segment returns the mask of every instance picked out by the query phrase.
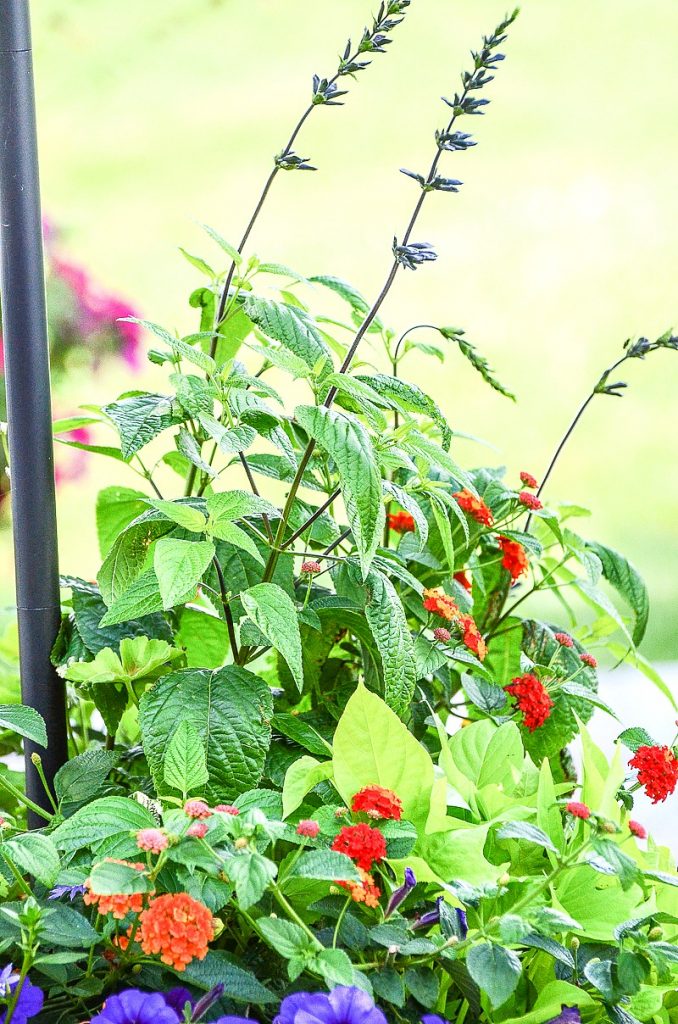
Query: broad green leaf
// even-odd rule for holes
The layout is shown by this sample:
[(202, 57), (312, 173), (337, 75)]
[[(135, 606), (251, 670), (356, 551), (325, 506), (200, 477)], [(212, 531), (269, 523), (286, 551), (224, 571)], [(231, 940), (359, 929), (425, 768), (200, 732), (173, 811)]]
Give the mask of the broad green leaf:
[(312, 319), (302, 310), (287, 304), (261, 298), (250, 294), (244, 299), (243, 310), (253, 323), (268, 337), (280, 343), (304, 361), (309, 368), (319, 374), (321, 379), (332, 371), (331, 355)]
[(172, 538), (163, 538), (156, 543), (154, 554), (154, 567), (164, 608), (169, 609), (182, 602), (190, 592), (196, 588), (213, 559), (215, 554), (214, 544), (207, 541), (185, 541)]
[(410, 430), (403, 442), (403, 447), (411, 454), (422, 459), (427, 463), (443, 470), (448, 473), (461, 485), (474, 491), (473, 485), (467, 475), (450, 456), (444, 449), (417, 430)]
[(188, 667), (207, 668), (217, 668), (223, 665), (230, 647), (227, 624), (216, 615), (185, 606), (179, 612), (179, 627), (175, 634), (174, 639), (177, 646), (185, 650)]
[(228, 860), (228, 876), (235, 884), (237, 898), (241, 910), (246, 911), (260, 900), (276, 874), (277, 868), (276, 864), (256, 851), (243, 851)]
[(158, 826), (156, 820), (145, 807), (133, 800), (122, 797), (115, 796), (96, 799), (77, 811), (56, 828), (50, 836), (57, 848), (67, 852), (89, 847), (96, 847), (104, 840), (109, 840), (119, 836), (128, 836), (130, 832)]
[(101, 895), (130, 894), (149, 892), (151, 885), (146, 875), (132, 864), (119, 862), (113, 859), (107, 859), (93, 866), (90, 876), (93, 891)]
[(191, 532), (201, 533), (205, 531), (206, 525), (205, 515), (198, 509), (189, 504), (179, 501), (170, 501), (158, 499), (147, 499), (149, 504), (171, 521)]
[(60, 804), (76, 804), (93, 798), (103, 786), (117, 759), (117, 755), (111, 751), (94, 748), (90, 748), (83, 753), (72, 758), (63, 765), (56, 774), (54, 781), (54, 790)]
[(245, 611), (271, 644), (284, 657), (300, 692), (303, 688), (304, 683), (301, 641), (297, 611), (290, 597), (278, 585), (271, 583), (260, 583), (239, 594)]
[(494, 943), (483, 942), (471, 947), (467, 955), (466, 964), (470, 975), (482, 991), (486, 993), (492, 1006), (498, 1007), (504, 1004), (513, 993), (519, 982), (521, 971), (521, 963), (516, 953)]
[(190, 253), (182, 247), (179, 247), (179, 250), (186, 260), (199, 271), (211, 279), (214, 280), (217, 276), (214, 270), (201, 258)]
[(594, 1002), (591, 996), (580, 987), (564, 981), (555, 980), (547, 982), (538, 994), (532, 1010), (504, 1020), (504, 1024), (544, 1024), (561, 1014), (563, 1006), (576, 1007), (594, 1007)]
[(108, 610), (99, 623), (101, 627), (113, 625), (146, 616), (163, 609), (163, 603), (156, 574), (153, 569), (149, 569), (132, 582), (112, 601)]
[(400, 717), (405, 717), (408, 712), (417, 681), (413, 640), (399, 595), (390, 580), (382, 573), (372, 568), (367, 575), (365, 582), (366, 597), (365, 615), (381, 657), (384, 680), (384, 700)]
[(279, 1003), (279, 995), (262, 985), (253, 973), (232, 962), (229, 954), (222, 950), (210, 950), (204, 960), (195, 959), (178, 975), (182, 982), (186, 982), (206, 991), (210, 990), (220, 983), (224, 986), (223, 994), (228, 999), (243, 1003), (252, 1003), (256, 1005)]
[(260, 917), (257, 921), (258, 930), (268, 944), (284, 959), (290, 959), (294, 956), (302, 956), (309, 950), (314, 949), (308, 937), (301, 927), (287, 920), (273, 917)]
[(384, 480), (382, 484), (385, 492), (393, 497), (400, 506), (412, 515), (415, 523), (415, 531), (419, 544), (419, 549), (423, 548), (426, 544), (428, 537), (429, 528), (427, 519), (419, 503), (415, 497), (403, 488), (391, 481)]
[(304, 853), (294, 864), (289, 877), (296, 877), (332, 881), (342, 880), (360, 882), (360, 876), (354, 864), (346, 855), (332, 850), (322, 849), (316, 849)]
[(201, 447), (194, 437), (189, 431), (182, 427), (176, 436), (175, 441), (178, 452), (182, 454), (189, 462), (203, 473), (212, 479), (216, 478), (218, 474), (211, 464), (207, 462), (202, 458), (201, 451)]
[(164, 781), (171, 787), (179, 791), (185, 798), (190, 793), (203, 788), (209, 780), (204, 746), (195, 728), (188, 719), (183, 719), (175, 731), (167, 747), (164, 765)]
[(402, 800), (404, 817), (419, 826), (423, 826), (428, 816), (433, 780), (433, 764), (428, 753), (384, 701), (360, 684), (351, 697), (337, 726), (333, 743), (335, 784), (344, 801), (349, 804), (355, 793), (365, 786), (378, 784), (394, 791)]
[(381, 396), (389, 399), (404, 412), (412, 411), (425, 415), (435, 422), (441, 431), (443, 449), (449, 448), (452, 433), (443, 414), (436, 403), (416, 385), (398, 378), (382, 374), (376, 374), (369, 377), (358, 376), (357, 379), (366, 383)]
[(176, 527), (161, 514), (154, 509), (149, 509), (130, 523), (113, 543), (100, 569), (97, 577), (102, 596), (108, 607), (130, 587), (147, 567), (148, 551), (153, 542)]
[(296, 419), (306, 431), (331, 457), (338, 471), (347, 515), (359, 553), (363, 575), (366, 576), (381, 536), (385, 517), (381, 494), (381, 479), (372, 443), (366, 430), (360, 423), (336, 412), (322, 407), (299, 406), (295, 412)]
[(140, 393), (119, 400), (104, 407), (103, 411), (114, 423), (120, 436), (122, 456), (128, 460), (155, 437), (174, 422), (172, 414), (172, 399), (165, 395), (148, 393)]
[(542, 847), (553, 852), (557, 852), (556, 847), (547, 834), (540, 828), (527, 822), (521, 821), (510, 821), (500, 827), (497, 832), (498, 839), (513, 839), (525, 841)]
[(200, 413), (199, 418), (201, 425), (216, 443), (224, 454), (237, 454), (249, 448), (256, 438), (256, 432), (253, 427), (242, 425), (229, 429), (226, 428), (212, 416), (205, 413)]
[(110, 486), (98, 492), (96, 504), (96, 521), (99, 546), (101, 557), (105, 557), (113, 545), (119, 533), (146, 510), (148, 501), (147, 497), (143, 492), (127, 487)]
[[(370, 308), (369, 303), (351, 284), (339, 278), (328, 275), (315, 275), (309, 279), (311, 283), (320, 284), (329, 289), (346, 301), (351, 308), (353, 322), (357, 326), (361, 325)], [(368, 331), (379, 332), (383, 330), (383, 322), (376, 316), (368, 327)]]
[(604, 577), (630, 606), (635, 616), (635, 624), (632, 636), (634, 644), (638, 646), (644, 637), (649, 616), (649, 598), (646, 586), (640, 575), (633, 565), (621, 555), (612, 549), (600, 544), (588, 541), (586, 547), (595, 554), (601, 561)]
[(0, 853), (10, 859), (21, 871), (34, 876), (37, 881), (48, 887), (53, 885), (61, 867), (58, 852), (50, 837), (37, 832), (29, 832), (10, 839), (0, 845)]
[(140, 724), (143, 744), (150, 770), (159, 792), (168, 792), (164, 780), (164, 758), (167, 745), (183, 720), (189, 721), (200, 737), (206, 757), (209, 780), (206, 790), (207, 800), (228, 802), (259, 783), (270, 740), (270, 722), (272, 715), (272, 700), (269, 687), (255, 675), (235, 666), (227, 666), (215, 671), (190, 669), (172, 673), (161, 678), (151, 690), (147, 690), (140, 702)]
[(206, 506), (210, 519), (210, 529), (218, 536), (215, 529), (221, 522), (233, 522), (246, 516), (253, 515), (267, 515), (271, 517), (280, 518), (280, 512), (274, 505), (256, 495), (238, 490), (209, 495)]
[(244, 530), (232, 522), (225, 519), (209, 524), (208, 529), (212, 536), (220, 540), (227, 542), (231, 545), (245, 551), (260, 564), (264, 566), (264, 560), (252, 537)]
[(283, 807), (283, 818), (287, 818), (291, 814), (299, 807), (308, 793), (317, 785), (327, 779), (332, 777), (334, 768), (332, 761), (320, 762), (311, 756), (305, 755), (291, 764), (285, 775), (282, 797)]
[(516, 786), (521, 774), (524, 757), (524, 751), (518, 727), (511, 721), (498, 727), (488, 720), (482, 720), (454, 733), (449, 742), (449, 756), (441, 757), (441, 765), (451, 783), (467, 802), (473, 799), (477, 790), (487, 785), (499, 785), (510, 793)]
[(40, 714), (32, 707), (19, 704), (2, 704), (0, 708), (0, 728), (9, 729), (21, 736), (34, 742), (41, 746), (46, 748), (48, 744), (45, 722)]

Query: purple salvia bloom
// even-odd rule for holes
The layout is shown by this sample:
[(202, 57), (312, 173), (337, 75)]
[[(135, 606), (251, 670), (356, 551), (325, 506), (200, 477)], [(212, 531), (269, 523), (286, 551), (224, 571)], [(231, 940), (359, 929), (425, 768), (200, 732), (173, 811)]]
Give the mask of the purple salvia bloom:
[(50, 892), (48, 898), (50, 900), (55, 900), (60, 898), (65, 895), (68, 895), (70, 901), (73, 901), (76, 896), (84, 894), (87, 888), (82, 884), (68, 885), (56, 885)]
[(455, 910), (457, 921), (457, 928), (459, 936), (462, 940), (466, 938), (468, 931), (467, 915), (465, 910), (461, 908), (455, 908)]
[(393, 891), (389, 899), (385, 913), (385, 918), (389, 917), (405, 899), (416, 885), (416, 878), (412, 869), (407, 867), (405, 871), (403, 884)]
[[(208, 992), (195, 1004), (191, 1020), (196, 1022), (201, 1020), (205, 1014), (222, 996), (224, 989), (224, 984), (219, 984)], [(240, 1020), (240, 1018), (234, 1018), (234, 1020)]]

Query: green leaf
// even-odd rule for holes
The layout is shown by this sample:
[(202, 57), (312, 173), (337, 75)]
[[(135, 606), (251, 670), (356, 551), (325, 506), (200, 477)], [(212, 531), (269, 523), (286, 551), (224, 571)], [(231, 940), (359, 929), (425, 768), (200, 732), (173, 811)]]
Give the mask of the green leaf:
[(344, 854), (329, 849), (316, 849), (304, 853), (295, 863), (288, 877), (296, 877), (332, 881), (349, 881), (360, 882), (360, 876), (352, 861)]
[(280, 512), (274, 505), (256, 495), (240, 490), (235, 490), (227, 492), (209, 495), (206, 503), (207, 511), (210, 517), (210, 529), (215, 532), (215, 527), (224, 522), (232, 522), (250, 515), (267, 515), (274, 518), (280, 518)]
[(270, 722), (272, 715), (272, 699), (269, 687), (256, 676), (244, 669), (230, 665), (215, 671), (190, 669), (172, 673), (161, 678), (151, 690), (147, 690), (140, 701), (140, 724), (143, 744), (151, 773), (160, 793), (167, 792), (164, 776), (164, 758), (167, 745), (183, 720), (189, 721), (201, 739), (210, 776), (205, 795), (211, 801), (231, 801), (244, 792), (256, 786), (261, 777), (270, 740)]
[(231, 429), (227, 429), (212, 416), (206, 413), (202, 413), (198, 417), (201, 425), (212, 439), (216, 442), (223, 453), (228, 455), (240, 453), (250, 447), (256, 438), (256, 432), (252, 426), (240, 425)]
[(189, 263), (212, 280), (216, 278), (215, 272), (203, 259), (192, 254), (186, 251), (183, 247), (178, 247), (181, 253)]
[(246, 911), (260, 900), (276, 874), (277, 868), (276, 864), (256, 851), (249, 851), (235, 854), (228, 862), (228, 876), (235, 883), (236, 893), (241, 910)]
[(452, 434), (445, 418), (437, 404), (416, 385), (391, 376), (380, 374), (376, 374), (368, 377), (359, 376), (355, 379), (366, 383), (381, 396), (389, 399), (400, 409), (404, 412), (413, 411), (427, 416), (440, 428), (443, 448), (446, 450), (449, 446)]
[(185, 606), (179, 612), (179, 627), (175, 633), (174, 640), (178, 647), (185, 650), (187, 666), (191, 668), (217, 668), (224, 664), (230, 645), (227, 624), (214, 614)]
[(222, 520), (213, 526), (210, 532), (215, 537), (245, 551), (260, 564), (264, 566), (264, 560), (251, 536), (234, 523), (226, 520)]
[(640, 746), (654, 746), (655, 742), (648, 732), (644, 729), (639, 727), (632, 727), (625, 730), (619, 735), (618, 740), (634, 753), (637, 751)]
[(211, 479), (215, 479), (219, 473), (207, 462), (202, 458), (201, 451), (201, 447), (192, 434), (182, 427), (179, 431), (175, 439), (177, 450), (194, 466)]
[(331, 756), (332, 750), (331, 746), (317, 730), (300, 716), (281, 712), (275, 715), (273, 722), (273, 728), (294, 741), (312, 754), (319, 756)]
[(206, 224), (201, 224), (204, 230), (229, 257), (236, 266), (240, 266), (242, 262), (242, 256), (235, 247), (228, 242), (213, 228)]
[(490, 720), (482, 720), (454, 733), (449, 742), (449, 756), (441, 757), (441, 764), (451, 783), (467, 801), (473, 799), (477, 790), (487, 785), (498, 785), (510, 793), (515, 789), (522, 771), (524, 756), (524, 751), (519, 729), (512, 721), (497, 727)]
[(632, 564), (620, 554), (612, 549), (593, 542), (587, 542), (587, 548), (595, 553), (600, 560), (602, 565), (604, 578), (613, 586), (624, 600), (629, 604), (635, 615), (635, 624), (632, 636), (634, 644), (638, 646), (644, 637), (649, 616), (649, 598), (646, 586), (641, 576)]
[(521, 963), (516, 953), (494, 943), (484, 942), (472, 947), (467, 954), (466, 962), (469, 973), (481, 990), (486, 993), (493, 1007), (499, 1007), (505, 1003), (517, 987), (521, 972)]
[(438, 999), (440, 977), (430, 968), (410, 968), (406, 970), (404, 979), (406, 987), (418, 1002), (427, 1009), (433, 1009)]
[(364, 579), (367, 574), (383, 530), (385, 515), (382, 500), (381, 478), (372, 443), (366, 430), (359, 422), (323, 407), (299, 406), (295, 412), (296, 419), (307, 432), (331, 457), (335, 464), (339, 477), (348, 519), (359, 554)]
[(118, 862), (113, 859), (107, 859), (91, 867), (90, 879), (93, 891), (101, 895), (132, 894), (148, 892), (151, 886), (146, 875), (132, 864)]
[(290, 959), (295, 956), (304, 956), (308, 950), (314, 949), (308, 937), (302, 928), (292, 922), (283, 919), (270, 917), (260, 917), (257, 921), (257, 928), (265, 940), (283, 959)]
[(498, 828), (497, 835), (499, 839), (517, 839), (538, 845), (555, 853), (557, 851), (556, 847), (549, 837), (541, 828), (523, 821), (511, 821)]
[(174, 529), (174, 525), (154, 509), (149, 509), (127, 526), (117, 537), (105, 558), (97, 576), (101, 594), (108, 607), (135, 582), (146, 568), (149, 548), (154, 541)]
[(346, 951), (336, 948), (322, 950), (314, 959), (313, 965), (321, 974), (329, 986), (341, 985), (346, 986), (353, 982), (355, 972), (351, 961)]
[(50, 888), (54, 883), (61, 868), (58, 852), (52, 840), (47, 836), (37, 832), (30, 832), (15, 837), (5, 842), (0, 845), (0, 852), (11, 860), (21, 871), (34, 876), (37, 881)]
[[(346, 301), (351, 306), (352, 318), (356, 326), (361, 325), (370, 308), (369, 303), (351, 284), (339, 278), (328, 275), (315, 275), (309, 279), (311, 283), (320, 284), (329, 289)], [(383, 322), (376, 316), (368, 327), (368, 331), (379, 332), (383, 330)]]
[(210, 950), (203, 961), (195, 959), (178, 976), (182, 982), (188, 982), (208, 992), (220, 983), (224, 986), (223, 997), (242, 1003), (250, 1003), (258, 1005), (279, 1003), (279, 995), (262, 985), (253, 973), (236, 964), (232, 963), (228, 953), (221, 950)]
[(360, 684), (351, 697), (337, 726), (333, 743), (335, 784), (345, 802), (349, 804), (354, 794), (367, 785), (378, 784), (394, 791), (402, 800), (404, 817), (417, 825), (423, 825), (428, 817), (430, 798), (433, 785), (433, 764), (428, 753), (383, 700)]
[(117, 759), (117, 755), (111, 751), (94, 748), (90, 748), (83, 753), (71, 759), (59, 769), (54, 780), (54, 790), (60, 804), (73, 804), (92, 799), (103, 786)]
[(170, 501), (158, 499), (147, 499), (148, 504), (160, 512), (168, 519), (185, 529), (191, 532), (201, 533), (205, 531), (206, 525), (206, 517), (200, 510), (185, 502), (179, 501)]
[(114, 796), (97, 799), (77, 811), (51, 833), (51, 838), (57, 848), (69, 852), (92, 846), (96, 847), (104, 840), (127, 835), (131, 832), (146, 828), (157, 827), (157, 822), (148, 810), (136, 801), (121, 797)]
[(416, 498), (403, 488), (391, 481), (384, 480), (382, 484), (385, 492), (393, 497), (400, 506), (412, 515), (415, 523), (415, 530), (419, 545), (419, 550), (425, 547), (429, 531), (428, 522), (424, 513)]
[(0, 728), (9, 729), (21, 736), (28, 739), (41, 746), (46, 748), (48, 744), (45, 722), (40, 714), (31, 707), (19, 704), (1, 704), (0, 709)]
[(319, 762), (313, 757), (304, 755), (292, 764), (287, 770), (284, 781), (282, 797), (283, 805), (283, 818), (286, 818), (296, 810), (310, 791), (321, 782), (333, 776), (333, 762)]
[(110, 486), (98, 492), (96, 504), (96, 522), (99, 547), (102, 558), (106, 556), (113, 545), (119, 533), (146, 510), (148, 501), (147, 497), (143, 492), (127, 487)]
[(215, 546), (209, 541), (186, 541), (169, 538), (163, 538), (156, 543), (154, 554), (154, 565), (164, 610), (184, 602), (188, 594), (192, 594), (215, 556)]
[(332, 371), (331, 354), (313, 320), (300, 308), (250, 295), (245, 298), (243, 310), (253, 323), (268, 337), (278, 342), (302, 359), (310, 369), (318, 373), (321, 379)]
[(384, 700), (400, 717), (405, 717), (409, 710), (417, 679), (413, 640), (399, 595), (390, 580), (382, 573), (372, 568), (367, 575), (365, 581), (366, 596), (365, 615), (381, 657), (384, 680)]
[(156, 574), (153, 569), (149, 569), (127, 586), (112, 602), (108, 610), (99, 623), (100, 627), (114, 625), (151, 614), (163, 609), (163, 603)]
[(184, 800), (188, 794), (204, 787), (209, 780), (204, 747), (196, 730), (189, 720), (184, 719), (174, 732), (167, 748), (164, 765), (164, 779), (166, 784), (182, 793)]
[(271, 644), (284, 657), (300, 692), (303, 688), (304, 682), (301, 641), (297, 611), (290, 597), (278, 585), (271, 583), (260, 583), (239, 594), (245, 611)]
[(129, 459), (173, 422), (171, 398), (160, 394), (142, 393), (121, 399), (104, 407), (103, 411), (114, 423), (120, 436), (122, 454), (125, 459)]

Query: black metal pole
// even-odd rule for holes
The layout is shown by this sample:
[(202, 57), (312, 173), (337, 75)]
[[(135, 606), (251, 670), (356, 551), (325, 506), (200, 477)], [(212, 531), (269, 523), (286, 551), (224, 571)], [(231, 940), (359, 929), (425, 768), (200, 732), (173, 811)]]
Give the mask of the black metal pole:
[[(50, 653), (60, 622), (56, 517), (49, 370), (33, 75), (28, 0), (0, 0), (0, 285), (7, 396), (11, 492), (14, 539), (22, 701), (39, 711), (47, 724), (48, 750), (26, 742), (26, 794), (39, 806), (50, 807), (30, 756), (35, 751), (41, 754), (46, 778), (50, 781), (67, 756), (64, 685), (50, 663)], [(28, 820), (32, 827), (45, 823), (34, 814)]]

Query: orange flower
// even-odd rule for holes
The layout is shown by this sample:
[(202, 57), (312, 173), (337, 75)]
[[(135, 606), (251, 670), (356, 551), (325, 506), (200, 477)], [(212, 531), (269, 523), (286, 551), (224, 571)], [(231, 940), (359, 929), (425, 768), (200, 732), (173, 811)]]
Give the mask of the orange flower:
[(511, 576), (512, 580), (517, 580), (529, 570), (529, 561), (524, 547), (518, 542), (504, 536), (500, 536), (497, 542), (499, 547), (503, 553), (502, 566), (508, 570)]
[(494, 520), (492, 512), (482, 499), (473, 495), (468, 489), (464, 489), (459, 492), (455, 492), (453, 495), (461, 509), (468, 513), (468, 515), (482, 525), (488, 527), (492, 526)]
[(413, 516), (409, 513), (405, 511), (398, 511), (397, 513), (388, 513), (388, 526), (395, 532), (402, 534), (409, 532), (414, 532), (415, 528), (415, 522)]
[(162, 895), (150, 901), (148, 908), (141, 914), (138, 938), (143, 950), (147, 955), (160, 954), (162, 962), (181, 972), (194, 959), (203, 960), (208, 952), (208, 943), (214, 938), (214, 928), (212, 914), (206, 906), (186, 893)]
[(359, 883), (352, 881), (340, 881), (338, 884), (349, 891), (353, 901), (360, 903), (364, 903), (367, 907), (374, 908), (378, 907), (378, 902), (381, 895), (381, 891), (375, 883), (372, 875), (358, 867), (358, 872), (361, 878), (361, 882)]
[(442, 587), (436, 587), (423, 590), (423, 606), (425, 610), (433, 613), (449, 621), (455, 619), (459, 613), (459, 609), (456, 603), (451, 596), (447, 595)]
[[(86, 905), (95, 905), (101, 915), (111, 913), (116, 920), (123, 920), (129, 912), (140, 913), (143, 909), (144, 893), (103, 895), (99, 894), (91, 890), (91, 883), (88, 878), (84, 883), (87, 890), (83, 896), (83, 900)], [(106, 862), (121, 864), (131, 867), (143, 872), (146, 866), (141, 863), (133, 863), (108, 857)]]
[(475, 654), (481, 662), (485, 658), (487, 651), (487, 645), (472, 616), (463, 614), (458, 616), (457, 620), (462, 631), (462, 637), (464, 645)]

